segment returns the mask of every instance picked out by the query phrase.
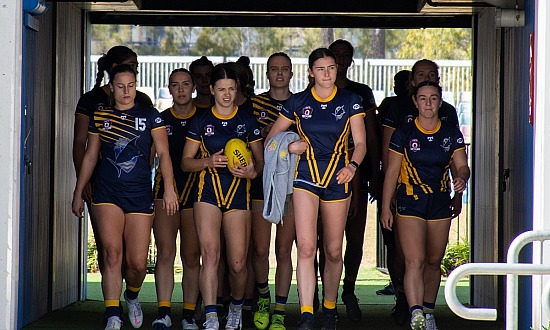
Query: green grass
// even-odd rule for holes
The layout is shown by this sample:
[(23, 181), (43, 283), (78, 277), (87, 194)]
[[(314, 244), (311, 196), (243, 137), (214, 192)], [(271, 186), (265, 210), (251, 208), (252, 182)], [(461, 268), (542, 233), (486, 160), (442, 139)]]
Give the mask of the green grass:
[[(373, 268), (374, 269), (360, 269), (356, 284), (356, 294), (359, 299), (361, 304), (372, 305), (390, 305), (394, 304), (394, 296), (382, 296), (376, 295), (376, 291), (380, 289), (387, 284), (389, 280), (388, 276)], [(100, 282), (101, 278), (99, 273), (88, 273), (87, 299), (103, 301)], [(154, 275), (148, 274), (146, 277), (140, 293), (140, 301), (145, 302), (156, 302), (156, 294), (154, 280)], [(469, 304), (469, 283), (467, 279), (461, 279), (457, 286), (457, 295), (460, 302), (464, 304)], [(175, 287), (172, 300), (173, 303), (182, 302), (181, 273), (175, 276)], [(294, 276), (289, 294), (288, 304), (298, 303), (296, 283)], [(444, 286), (446, 279), (442, 277), (442, 282), (437, 301), (437, 305), (446, 305), (444, 297)], [(271, 291), (274, 292), (274, 271), (271, 270), (269, 279)]]

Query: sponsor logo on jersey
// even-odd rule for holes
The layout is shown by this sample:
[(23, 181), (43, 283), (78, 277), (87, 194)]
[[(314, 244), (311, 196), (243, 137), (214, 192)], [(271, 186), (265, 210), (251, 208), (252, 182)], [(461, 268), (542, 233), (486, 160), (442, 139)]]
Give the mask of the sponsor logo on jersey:
[(407, 115), (405, 119), (405, 122), (409, 122), (413, 121), (415, 117), (412, 115)]
[(321, 104), (321, 109), (325, 110), (326, 108), (327, 110), (328, 105), (326, 104)]
[(214, 129), (214, 125), (210, 124), (209, 124), (204, 127), (205, 136), (211, 136), (215, 134)]
[(105, 130), (110, 130), (112, 126), (111, 127), (111, 123), (110, 119), (106, 119), (106, 121), (105, 119), (102, 125), (102, 129)]
[(166, 125), (166, 126), (167, 135), (169, 136), (173, 135), (173, 129), (172, 125)]
[(306, 106), (300, 111), (302, 112), (301, 117), (304, 119), (308, 119), (312, 118), (313, 111), (312, 107), (308, 106)]
[(442, 140), (442, 142), (441, 147), (446, 151), (444, 152), (449, 152), (450, 149), (452, 144), (451, 139), (450, 137), (447, 137)]
[(187, 123), (186, 119), (185, 121), (180, 121), (180, 125), (183, 127), (185, 127)]
[(121, 115), (120, 119), (121, 117), (121, 120), (126, 120), (127, 118), (127, 116), (125, 115)]
[(464, 142), (463, 138), (458, 138), (457, 141), (458, 144), (460, 144)]
[(432, 136), (428, 136), (427, 139), (428, 141), (432, 142), (434, 139), (434, 137)]
[(342, 118), (346, 112), (345, 113), (344, 105), (340, 105), (342, 106), (337, 106), (332, 114), (333, 114), (336, 120), (337, 121), (341, 119), (343, 119)]
[(162, 122), (162, 118), (161, 117), (157, 117), (155, 120), (155, 123), (160, 124)]
[(258, 137), (261, 133), (259, 129), (255, 129), (254, 131), (254, 135), (258, 135)]
[(259, 117), (259, 119), (263, 119), (262, 120), (267, 118), (267, 111), (264, 109), (263, 108), (260, 112)]
[(228, 124), (228, 122), (224, 121), (222, 122), (222, 126), (226, 127)]
[(413, 139), (409, 141), (409, 149), (414, 152), (420, 151), (420, 144), (418, 139)]
[(360, 105), (358, 104), (354, 104), (353, 107), (354, 110), (358, 110), (360, 107)]

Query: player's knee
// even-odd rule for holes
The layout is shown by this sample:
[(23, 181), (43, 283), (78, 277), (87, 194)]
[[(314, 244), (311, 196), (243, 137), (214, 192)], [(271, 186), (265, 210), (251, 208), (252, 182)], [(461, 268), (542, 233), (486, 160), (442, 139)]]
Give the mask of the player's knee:
[(311, 259), (315, 256), (317, 248), (315, 244), (309, 244), (303, 243), (305, 244), (299, 244), (298, 249), (298, 257), (302, 259)]
[(333, 246), (329, 246), (325, 248), (325, 257), (327, 262), (334, 263), (342, 261), (342, 246), (339, 246), (335, 245)]

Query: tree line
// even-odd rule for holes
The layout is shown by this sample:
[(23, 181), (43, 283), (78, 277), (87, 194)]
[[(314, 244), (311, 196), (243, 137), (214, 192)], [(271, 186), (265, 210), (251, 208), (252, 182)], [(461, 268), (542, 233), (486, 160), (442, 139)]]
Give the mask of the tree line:
[(286, 28), (264, 27), (163, 27), (120, 25), (92, 25), (92, 54), (102, 54), (113, 46), (121, 44), (130, 46), (140, 55), (174, 56), (178, 55), (199, 56), (234, 56), (245, 55), (253, 57), (266, 57), (275, 52), (283, 51), (291, 56), (300, 57), (307, 57), (312, 50), (321, 46), (327, 46), (336, 39), (347, 39), (356, 47), (354, 58), (418, 59), (422, 58), (458, 60), (471, 60), (472, 46), (471, 29), (461, 28), (400, 29), (323, 28)]

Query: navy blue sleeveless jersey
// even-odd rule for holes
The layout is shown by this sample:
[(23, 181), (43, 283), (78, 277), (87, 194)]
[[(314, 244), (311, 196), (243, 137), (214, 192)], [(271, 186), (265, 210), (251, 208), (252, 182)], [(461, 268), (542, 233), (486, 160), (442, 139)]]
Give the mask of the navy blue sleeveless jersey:
[[(383, 125), (391, 128), (396, 129), (401, 125), (411, 121), (417, 117), (419, 112), (415, 105), (411, 96), (406, 98), (398, 98), (389, 106), (387, 114), (383, 122)], [(438, 118), (448, 126), (460, 127), (455, 107), (444, 101), (443, 101), (438, 113)]]
[(356, 94), (346, 90), (335, 88), (332, 94), (325, 99), (320, 98), (312, 88), (293, 95), (286, 102), (281, 112), (282, 117), (295, 122), (299, 136), (308, 143), (308, 147), (304, 153), (299, 156), (295, 180), (316, 186), (326, 188), (329, 184), (336, 183), (336, 173), (347, 164), (349, 156), (348, 151), (349, 136), (351, 131), (350, 124), (350, 119), (355, 116), (365, 116), (360, 97)]
[(431, 131), (424, 130), (418, 123), (418, 119), (400, 126), (393, 134), (390, 142), (389, 149), (403, 156), (399, 178), (398, 192), (413, 195), (430, 194), (436, 192), (450, 192), (449, 170), (454, 152), (465, 148), (463, 136), (458, 128), (446, 125), (440, 121), (435, 129)]
[[(165, 123), (168, 137), (170, 157), (172, 162), (175, 185), (175, 189), (180, 203), (186, 204), (190, 197), (192, 198), (191, 192), (196, 178), (196, 173), (183, 172), (181, 168), (181, 161), (189, 125), (193, 117), (198, 113), (196, 107), (193, 106), (191, 113), (187, 116), (183, 117), (177, 114), (171, 107), (160, 113)], [(161, 170), (159, 166), (156, 171), (154, 182), (154, 195), (155, 199), (162, 199), (164, 191), (164, 184)]]
[[(219, 151), (225, 147), (226, 142), (233, 138), (238, 138), (248, 143), (261, 142), (261, 136), (260, 129), (256, 120), (250, 113), (235, 106), (234, 112), (227, 116), (222, 116), (216, 113), (214, 108), (198, 114), (191, 122), (187, 136), (187, 139), (200, 144), (199, 148), (200, 158), (206, 158)], [(198, 202), (204, 201), (216, 205), (221, 208), (230, 209), (233, 204), (247, 204), (249, 208), (250, 195), (249, 197), (250, 180), (234, 177), (232, 173), (225, 167), (221, 168), (213, 168), (209, 167), (204, 169), (199, 173), (198, 188)], [(241, 196), (235, 196), (240, 191), (245, 193)], [(210, 198), (203, 199), (206, 195), (213, 196), (211, 200)], [(244, 184), (246, 189), (242, 190)]]
[(142, 196), (148, 192), (152, 193), (150, 157), (152, 142), (151, 130), (161, 129), (165, 130), (165, 124), (159, 112), (154, 108), (137, 104), (133, 108), (123, 111), (112, 108), (106, 108), (95, 111), (93, 119), (90, 124), (89, 133), (99, 135), (101, 145), (98, 175), (95, 184), (95, 189), (107, 189), (115, 195), (122, 195), (127, 197)]

